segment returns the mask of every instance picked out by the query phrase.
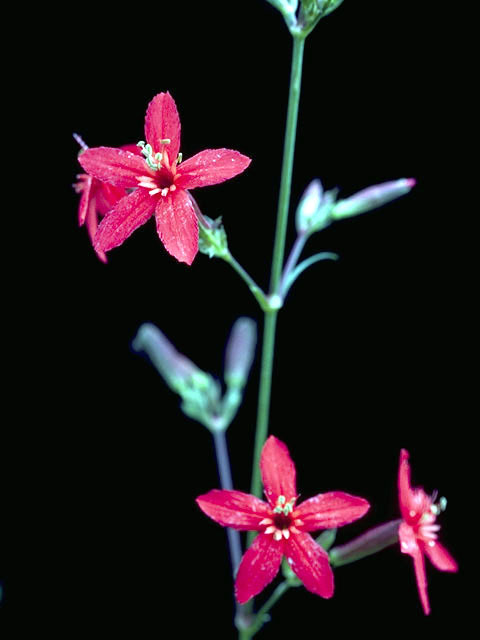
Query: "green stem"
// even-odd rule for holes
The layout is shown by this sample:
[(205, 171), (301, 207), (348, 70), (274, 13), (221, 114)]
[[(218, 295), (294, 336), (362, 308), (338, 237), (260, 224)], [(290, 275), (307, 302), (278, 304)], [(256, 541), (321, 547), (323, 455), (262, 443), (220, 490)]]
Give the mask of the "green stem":
[(299, 103), (301, 84), (304, 44), (304, 36), (294, 35), (288, 107), (283, 159), (276, 228), (270, 286), (270, 291), (277, 294), (280, 281), (283, 264), (291, 187)]
[(253, 279), (238, 262), (228, 250), (221, 256), (237, 273), (243, 279), (258, 302), (262, 310), (265, 312), (270, 309), (270, 305), (266, 295)]
[[(294, 36), (293, 41), (292, 63), (283, 160), (276, 229), (271, 271), (270, 290), (273, 294), (278, 294), (285, 251), (285, 244), (293, 167), (294, 153), (301, 82), (304, 42), (302, 37)], [(262, 448), (267, 436), (268, 430), (276, 325), (278, 309), (271, 309), (265, 312), (265, 317), (257, 419), (251, 487), (251, 494), (261, 497), (261, 481), (259, 463)]]
[(264, 623), (269, 620), (268, 613), (274, 605), (292, 585), (288, 580), (285, 580), (279, 584), (270, 597), (259, 610), (255, 617), (255, 622), (248, 629), (240, 631), (239, 640), (249, 640), (260, 630)]

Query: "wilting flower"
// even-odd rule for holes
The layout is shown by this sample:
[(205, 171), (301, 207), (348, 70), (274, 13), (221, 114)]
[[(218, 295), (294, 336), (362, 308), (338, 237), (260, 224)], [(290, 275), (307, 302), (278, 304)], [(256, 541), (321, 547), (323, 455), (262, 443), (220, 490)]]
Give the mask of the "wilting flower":
[(410, 474), (409, 455), (406, 449), (401, 449), (398, 479), (399, 499), (400, 507), (403, 520), (399, 527), (399, 536), (401, 552), (412, 555), (419, 594), (423, 609), (426, 615), (430, 613), (424, 557), (425, 553), (434, 566), (441, 571), (457, 572), (458, 568), (457, 563), (437, 540), (437, 531), (441, 528), (436, 522), (436, 517), (446, 507), (446, 500), (442, 497), (438, 504), (434, 504), (435, 498), (429, 496), (420, 488), (412, 488), (410, 484)]
[(198, 224), (193, 205), (187, 190), (219, 183), (231, 178), (244, 171), (250, 163), (250, 159), (236, 151), (225, 149), (206, 150), (181, 163), (180, 151), (180, 121), (175, 102), (168, 92), (156, 95), (148, 106), (145, 121), (145, 142), (140, 142), (143, 157), (116, 148), (102, 147), (86, 150), (79, 158), (80, 164), (92, 176), (115, 187), (135, 190), (119, 201), (103, 220), (95, 236), (95, 249), (102, 251), (107, 251), (122, 244), (132, 233), (154, 214), (158, 234), (168, 252), (180, 261), (191, 264), (198, 250)]
[(342, 526), (362, 517), (370, 507), (365, 499), (340, 492), (331, 492), (317, 495), (305, 501), (297, 507), (296, 470), (286, 445), (271, 435), (263, 447), (260, 464), (264, 488), (268, 503), (248, 494), (237, 491), (213, 490), (197, 498), (197, 502), (204, 513), (221, 525), (239, 530), (250, 530), (260, 532), (242, 558), (236, 578), (235, 590), (237, 601), (244, 603), (264, 589), (278, 573), (284, 554), (291, 568), (308, 590), (325, 598), (332, 597), (334, 588), (333, 573), (325, 550), (315, 542), (308, 532)]
[[(90, 238), (93, 244), (99, 221), (104, 216), (127, 194), (126, 190), (101, 181), (88, 174), (77, 174), (77, 181), (73, 186), (76, 192), (81, 194), (78, 212), (78, 221), (80, 226), (85, 225)], [(137, 154), (141, 155), (140, 149), (135, 145), (126, 145), (120, 148)], [(106, 263), (107, 259), (105, 254), (101, 249), (96, 249), (97, 255), (102, 262)], [(85, 151), (88, 147), (79, 136), (75, 134), (75, 138)]]

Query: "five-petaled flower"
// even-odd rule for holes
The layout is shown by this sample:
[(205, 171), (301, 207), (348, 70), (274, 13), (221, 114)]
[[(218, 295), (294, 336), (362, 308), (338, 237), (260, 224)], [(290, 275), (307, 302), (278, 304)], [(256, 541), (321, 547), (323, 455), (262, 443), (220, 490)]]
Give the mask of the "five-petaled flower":
[(238, 569), (235, 586), (236, 599), (243, 604), (264, 589), (278, 573), (284, 554), (291, 568), (308, 590), (325, 598), (332, 597), (334, 588), (333, 573), (329, 563), (327, 552), (310, 536), (308, 532), (345, 525), (363, 516), (369, 508), (369, 504), (365, 499), (340, 492), (332, 492), (316, 495), (297, 506), (296, 469), (285, 444), (271, 435), (263, 447), (260, 465), (267, 503), (251, 495), (237, 491), (213, 490), (197, 498), (197, 502), (204, 513), (221, 525), (240, 530), (259, 531), (258, 535), (243, 557)]
[(417, 585), (422, 606), (426, 616), (430, 613), (424, 557), (425, 553), (436, 568), (443, 571), (456, 572), (458, 568), (457, 563), (437, 540), (437, 532), (441, 527), (435, 523), (437, 515), (446, 507), (446, 500), (441, 498), (438, 504), (434, 504), (435, 498), (429, 496), (420, 488), (412, 488), (410, 482), (410, 474), (409, 455), (406, 449), (401, 449), (398, 478), (399, 499), (402, 521), (399, 527), (399, 537), (401, 551), (413, 557)]
[(225, 149), (207, 149), (180, 163), (180, 121), (176, 105), (169, 92), (156, 95), (148, 106), (145, 121), (145, 142), (139, 143), (144, 157), (117, 148), (101, 147), (86, 150), (79, 158), (80, 163), (87, 173), (101, 181), (119, 188), (133, 191), (121, 199), (102, 221), (95, 235), (95, 247), (97, 251), (107, 251), (121, 244), (154, 214), (158, 234), (168, 252), (180, 261), (191, 264), (198, 250), (198, 226), (197, 217), (188, 190), (225, 181), (244, 171), (250, 163), (250, 159), (236, 151)]

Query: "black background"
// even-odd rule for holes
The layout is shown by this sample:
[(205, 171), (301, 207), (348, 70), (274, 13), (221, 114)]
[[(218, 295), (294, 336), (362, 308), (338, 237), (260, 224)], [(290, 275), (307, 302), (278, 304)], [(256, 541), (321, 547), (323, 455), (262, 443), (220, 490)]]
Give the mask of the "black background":
[[(231, 251), (264, 289), (268, 286), (288, 89), (290, 38), (281, 17), (266, 1), (141, 5), (127, 12), (114, 5), (83, 4), (76, 17), (51, 32), (45, 87), (54, 121), (55, 185), (42, 205), (51, 246), (41, 254), (46, 274), (25, 305), (25, 331), (19, 344), (21, 390), (16, 406), (14, 425), (3, 449), (7, 514), (4, 529), (2, 622), (19, 630), (27, 622), (55, 637), (82, 635), (144, 637), (205, 635), (210, 638), (232, 638), (233, 605), (224, 531), (198, 511), (194, 497), (218, 486), (210, 433), (180, 413), (178, 399), (167, 389), (148, 362), (131, 351), (131, 340), (142, 321), (155, 322), (197, 365), (221, 378), (224, 342), (236, 317), (246, 315), (263, 322), (252, 295), (227, 264), (199, 254), (190, 268), (167, 255), (151, 223), (139, 229), (123, 246), (110, 252), (108, 266), (99, 262), (76, 219), (78, 199), (71, 186), (79, 169), (72, 132), (81, 134), (89, 146), (117, 146), (142, 139), (145, 108), (155, 93), (168, 90), (176, 100), (182, 123), (182, 151), (185, 159), (205, 148), (228, 147), (252, 157), (250, 169), (232, 181), (194, 192), (205, 215), (223, 217)], [(425, 620), (418, 599), (411, 560), (395, 549), (336, 571), (336, 596), (327, 603), (300, 588), (287, 594), (260, 637), (287, 637), (287, 631), (350, 634), (361, 629), (376, 638), (417, 629), (428, 634), (463, 616), (462, 505), (461, 455), (469, 423), (463, 414), (464, 394), (461, 367), (463, 345), (462, 295), (456, 258), (462, 248), (451, 216), (457, 194), (449, 159), (457, 154), (454, 93), (457, 77), (441, 32), (445, 26), (429, 1), (410, 14), (404, 1), (346, 2), (307, 39), (292, 196), (292, 210), (309, 181), (317, 177), (344, 197), (366, 186), (401, 177), (415, 177), (419, 183), (410, 195), (378, 211), (333, 226), (310, 239), (305, 256), (324, 250), (338, 252), (341, 261), (317, 263), (296, 282), (279, 317), (270, 432), (286, 442), (297, 465), (298, 489), (304, 498), (336, 488), (366, 497), (373, 506), (365, 519), (338, 532), (340, 543), (378, 523), (397, 517), (396, 476), (400, 447), (411, 451), (414, 484), (449, 497), (440, 538), (460, 562), (461, 574), (452, 577), (428, 567), (432, 616)], [(235, 487), (249, 491), (259, 369), (258, 353), (244, 403), (228, 434)], [(40, 344), (43, 358), (29, 358), (31, 343)], [(295, 238), (292, 215), (286, 248)]]

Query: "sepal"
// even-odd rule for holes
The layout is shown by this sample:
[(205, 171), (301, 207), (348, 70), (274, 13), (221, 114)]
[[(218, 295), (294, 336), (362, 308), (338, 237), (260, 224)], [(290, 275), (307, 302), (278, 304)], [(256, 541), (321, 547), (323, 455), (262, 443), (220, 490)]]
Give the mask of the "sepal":
[(215, 257), (222, 258), (229, 254), (227, 236), (220, 217), (214, 220), (202, 214), (202, 218), (199, 218), (199, 240), (198, 247), (200, 252), (206, 254), (211, 258)]
[(337, 529), (335, 528), (325, 530), (316, 538), (316, 542), (321, 546), (322, 546), (325, 551), (327, 551), (331, 548), (335, 541), (336, 537)]

